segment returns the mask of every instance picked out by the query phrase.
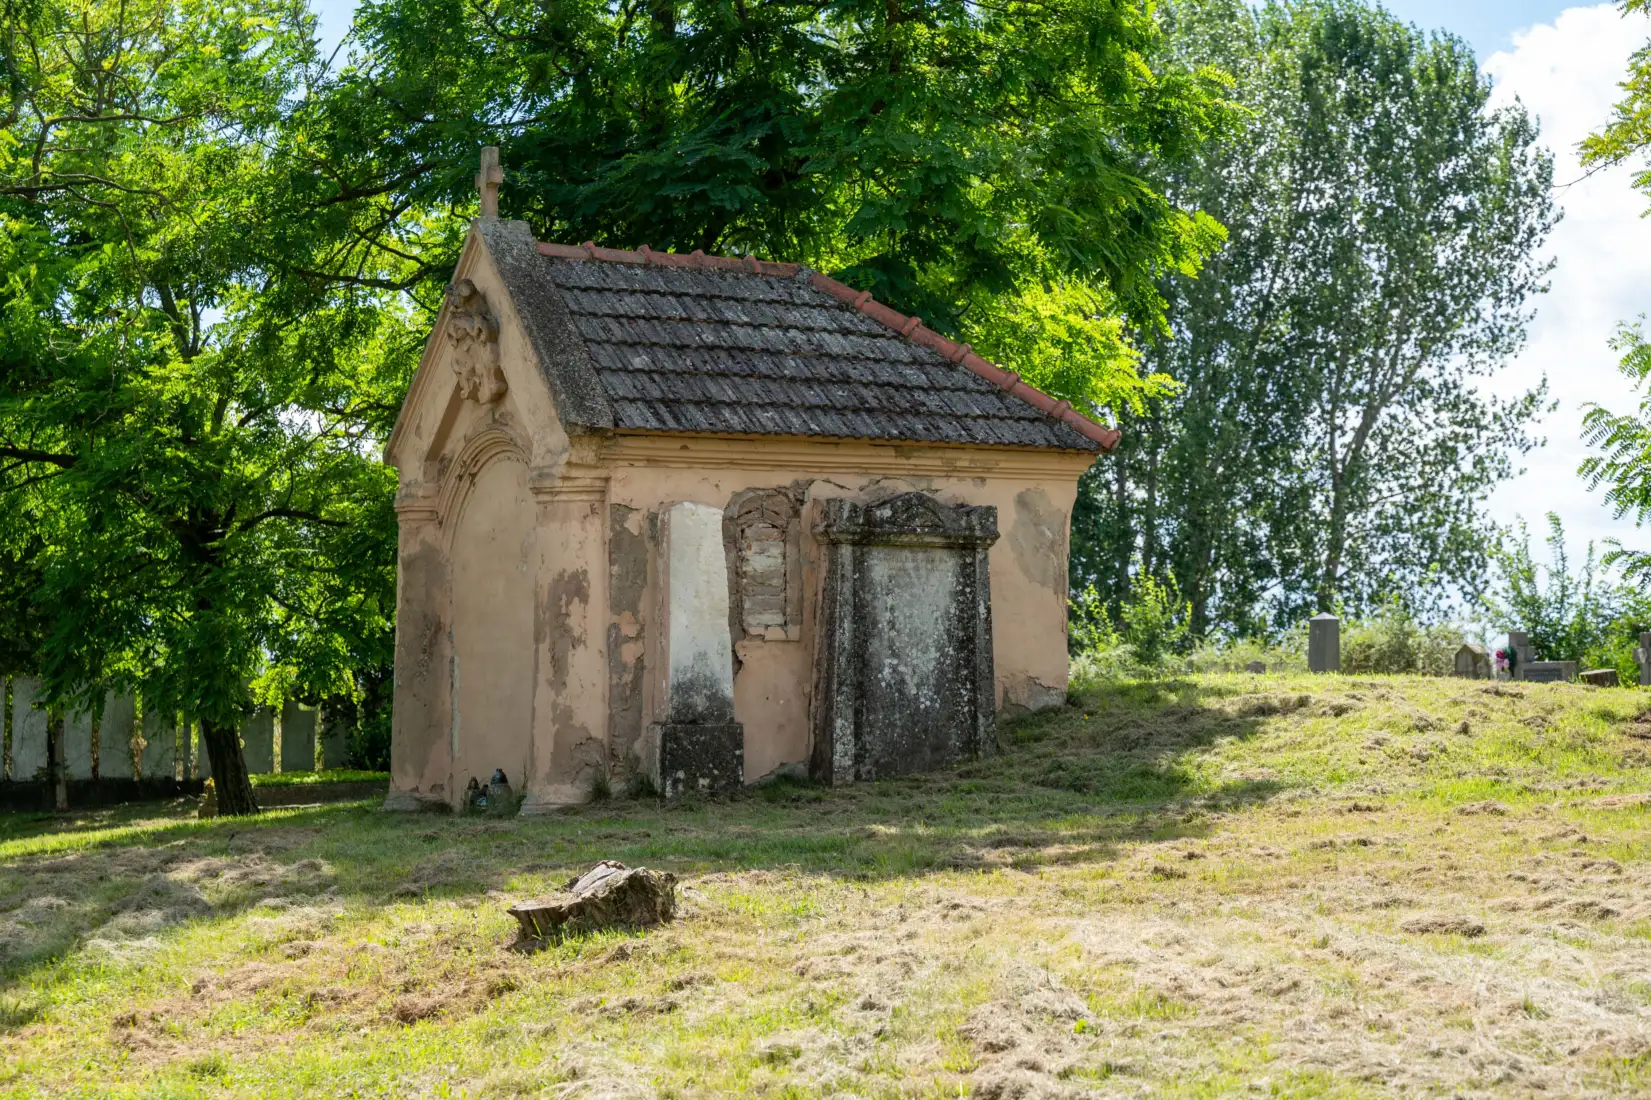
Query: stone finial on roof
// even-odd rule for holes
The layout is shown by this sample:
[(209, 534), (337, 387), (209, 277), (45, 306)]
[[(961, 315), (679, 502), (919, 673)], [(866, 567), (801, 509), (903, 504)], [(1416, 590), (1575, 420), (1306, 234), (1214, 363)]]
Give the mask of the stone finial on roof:
[(498, 192), (503, 180), (503, 174), (499, 156), (500, 148), (492, 146), (481, 149), (480, 170), (475, 181), (478, 189), (480, 200), (480, 213), (482, 217), (498, 217)]

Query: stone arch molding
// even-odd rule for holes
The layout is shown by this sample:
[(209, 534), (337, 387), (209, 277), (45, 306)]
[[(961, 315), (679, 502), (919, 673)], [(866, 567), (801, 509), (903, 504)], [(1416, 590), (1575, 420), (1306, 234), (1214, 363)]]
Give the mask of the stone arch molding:
[(527, 448), (514, 434), (495, 424), (481, 430), (467, 439), (451, 463), (441, 483), (436, 502), (436, 516), (444, 529), (447, 546), (450, 551), (456, 519), (467, 498), (477, 476), (490, 464), (503, 460), (514, 460), (531, 469)]

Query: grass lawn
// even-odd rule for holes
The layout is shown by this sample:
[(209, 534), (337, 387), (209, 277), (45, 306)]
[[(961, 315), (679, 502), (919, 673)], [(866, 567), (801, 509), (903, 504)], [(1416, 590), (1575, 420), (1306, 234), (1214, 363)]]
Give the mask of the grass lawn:
[[(1651, 1095), (1651, 717), (1638, 690), (1375, 677), (1212, 676), (1127, 686), (1004, 730), (1005, 754), (948, 774), (833, 791), (778, 785), (731, 803), (670, 808), (618, 800), (547, 821), (388, 816), (365, 804), (271, 812), (253, 820), (195, 821), (188, 806), (0, 819), (0, 1095), (191, 1096), (1067, 1096)], [(605, 934), (517, 953), (508, 901), (548, 891), (602, 857), (677, 872), (681, 918), (648, 934)]]
[(388, 781), (390, 773), (349, 769), (329, 769), (317, 771), (301, 771), (255, 774), (249, 777), (253, 787), (283, 787), (322, 784), (326, 783)]

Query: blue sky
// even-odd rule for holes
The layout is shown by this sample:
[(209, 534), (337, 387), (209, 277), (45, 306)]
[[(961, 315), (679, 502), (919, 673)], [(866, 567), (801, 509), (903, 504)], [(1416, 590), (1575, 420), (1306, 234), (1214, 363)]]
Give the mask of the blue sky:
[[(1471, 42), (1481, 59), (1511, 46), (1514, 32), (1540, 23), (1551, 22), (1568, 5), (1547, 0), (1391, 0), (1385, 6), (1397, 16), (1426, 28), (1444, 27)], [(355, 0), (316, 0), (315, 7), (322, 20), (323, 36), (331, 45), (347, 31)]]
[(1551, 23), (1569, 5), (1548, 0), (1389, 0), (1384, 6), (1398, 17), (1427, 29), (1444, 28), (1466, 39), (1481, 59), (1512, 46), (1514, 33), (1540, 23)]

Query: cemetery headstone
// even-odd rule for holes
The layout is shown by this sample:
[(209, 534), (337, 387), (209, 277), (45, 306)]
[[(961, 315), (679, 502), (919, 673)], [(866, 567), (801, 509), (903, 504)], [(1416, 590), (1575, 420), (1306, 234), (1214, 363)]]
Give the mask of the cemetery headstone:
[(33, 678), (18, 678), (13, 680), (12, 733), (12, 757), (11, 780), (21, 782), (28, 782), (45, 777), (48, 761), (47, 729), (48, 715), (45, 710), (34, 707), (39, 691), (39, 681)]
[(1597, 687), (1614, 687), (1619, 686), (1620, 681), (1617, 669), (1607, 668), (1583, 671), (1578, 674), (1578, 681)]
[(1480, 679), (1489, 678), (1491, 665), (1489, 654), (1484, 646), (1473, 644), (1464, 644), (1457, 652), (1454, 659), (1453, 674), (1458, 677)]
[(1510, 663), (1510, 677), (1516, 680), (1524, 678), (1522, 672), (1525, 666), (1534, 662), (1534, 651), (1525, 632), (1511, 631), (1508, 634), (1508, 651)]
[(269, 708), (259, 706), (243, 724), (240, 732), (243, 745), (243, 754), (248, 774), (267, 774), (274, 771), (274, 711)]
[(1577, 663), (1573, 661), (1532, 661), (1524, 665), (1519, 678), (1528, 682), (1562, 682), (1576, 679)]
[(1651, 632), (1641, 632), (1640, 637), (1640, 647), (1636, 655), (1639, 660), (1639, 685), (1644, 686), (1651, 686)]
[(302, 706), (295, 700), (287, 700), (283, 705), (281, 717), (281, 772), (307, 772), (315, 769), (315, 744), (317, 720), (317, 713), (314, 708)]
[(1266, 672), (1266, 666), (1262, 661), (1256, 660), (1252, 660), (1246, 664), (1246, 671), (1253, 674), (1261, 674)]
[(1339, 633), (1339, 618), (1327, 612), (1313, 617), (1309, 622), (1308, 663), (1310, 671), (1317, 673), (1339, 672), (1341, 660)]

